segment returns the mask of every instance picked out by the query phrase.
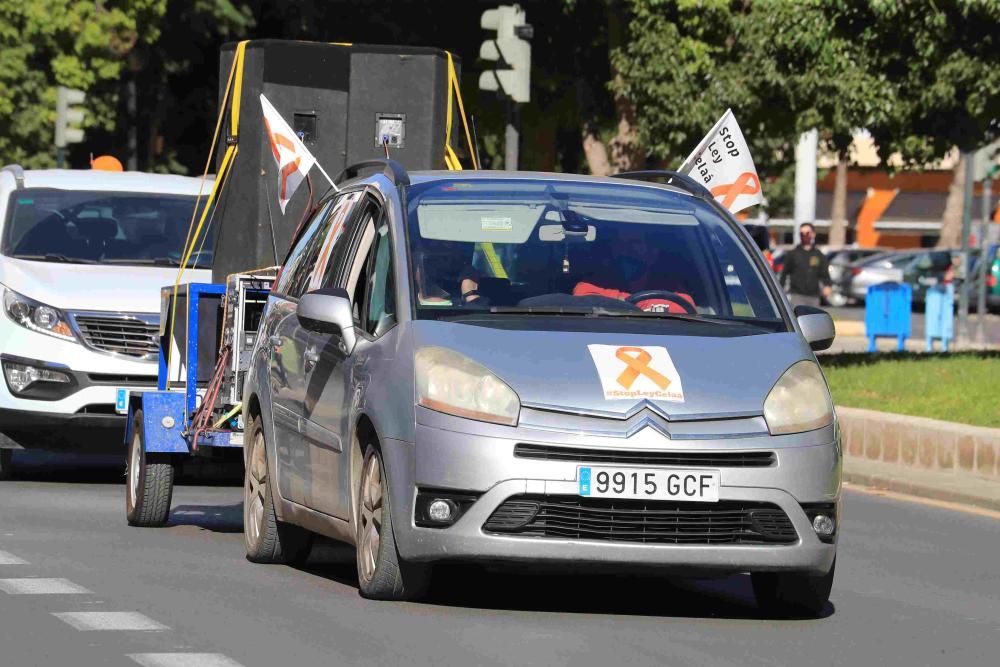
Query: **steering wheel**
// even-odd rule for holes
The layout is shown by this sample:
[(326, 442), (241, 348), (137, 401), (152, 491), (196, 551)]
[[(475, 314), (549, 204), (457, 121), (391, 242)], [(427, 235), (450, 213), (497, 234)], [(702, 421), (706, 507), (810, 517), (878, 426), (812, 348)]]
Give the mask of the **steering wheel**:
[(692, 314), (697, 314), (696, 308), (685, 298), (675, 292), (664, 290), (646, 290), (634, 293), (625, 300), (636, 305), (640, 302), (652, 299), (662, 299), (681, 306), (685, 313)]

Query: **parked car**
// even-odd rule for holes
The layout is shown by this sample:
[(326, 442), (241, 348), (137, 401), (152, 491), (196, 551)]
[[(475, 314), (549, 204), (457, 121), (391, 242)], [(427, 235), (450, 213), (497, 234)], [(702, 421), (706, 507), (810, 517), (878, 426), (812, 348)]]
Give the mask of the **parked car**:
[(832, 284), (832, 294), (825, 299), (830, 306), (838, 307), (846, 305), (849, 299), (848, 295), (841, 291), (844, 280), (844, 272), (849, 269), (850, 265), (863, 259), (884, 253), (885, 249), (877, 248), (853, 248), (844, 247), (827, 249), (826, 254), (829, 266), (829, 272)]
[(866, 299), (867, 290), (869, 286), (886, 282), (903, 282), (903, 269), (916, 255), (916, 251), (892, 251), (875, 255), (855, 262), (842, 272), (838, 291), (853, 300), (862, 302)]
[(677, 575), (749, 572), (759, 604), (776, 612), (819, 613), (829, 597), (836, 560), (841, 478), (839, 432), (831, 398), (813, 351), (830, 346), (835, 332), (829, 314), (805, 306), (791, 311), (747, 231), (709, 196), (673, 185), (576, 175), (509, 172), (416, 172), (384, 160), (385, 172), (347, 182), (323, 201), (286, 259), (266, 305), (243, 396), (246, 424), (245, 547), (252, 562), (290, 562), (307, 555), (313, 531), (355, 545), (360, 593), (370, 598), (415, 598), (426, 588), (434, 562), (473, 561), (534, 567), (641, 569)]
[[(987, 259), (985, 278), (985, 291), (987, 311), (992, 312), (1000, 311), (1000, 244), (991, 244), (986, 247), (984, 255)], [(970, 265), (969, 286), (969, 300), (970, 310), (974, 311), (978, 309), (979, 273), (979, 252), (972, 254)]]
[(953, 255), (959, 251), (946, 250), (927, 250), (916, 253), (903, 267), (903, 281), (911, 285), (913, 304), (921, 307), (925, 302), (928, 288), (952, 281)]
[[(121, 452), (125, 418), (115, 407), (124, 408), (126, 392), (156, 387), (160, 288), (174, 283), (201, 180), (178, 176), (82, 170), (24, 170), (14, 164), (0, 170), (0, 286), (4, 315), (0, 317), (0, 356), (4, 379), (0, 388), (0, 478), (10, 475), (13, 448), (62, 449), (80, 453)], [(195, 258), (195, 270), (187, 272), (185, 280), (209, 279), (209, 272), (197, 267), (210, 266), (209, 250)]]

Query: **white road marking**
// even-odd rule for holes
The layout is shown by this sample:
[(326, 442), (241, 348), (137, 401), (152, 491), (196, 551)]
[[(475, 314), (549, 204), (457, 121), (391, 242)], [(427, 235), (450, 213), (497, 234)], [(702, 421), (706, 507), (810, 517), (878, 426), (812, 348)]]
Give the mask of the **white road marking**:
[(23, 565), (28, 563), (20, 558), (9, 553), (10, 552), (0, 551), (0, 565)]
[(127, 656), (143, 667), (242, 667), (242, 665), (222, 654), (214, 653), (157, 653), (131, 654)]
[(62, 612), (53, 615), (80, 631), (117, 630), (148, 631), (169, 630), (170, 628), (138, 612)]
[(16, 595), (49, 594), (88, 594), (92, 592), (66, 579), (56, 578), (17, 578), (13, 579), (0, 579), (0, 590), (9, 594)]

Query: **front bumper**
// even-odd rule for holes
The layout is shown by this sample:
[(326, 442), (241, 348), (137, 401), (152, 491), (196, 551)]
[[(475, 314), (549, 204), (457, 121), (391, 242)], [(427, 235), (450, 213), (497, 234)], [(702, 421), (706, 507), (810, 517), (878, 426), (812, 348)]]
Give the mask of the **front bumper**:
[[(541, 434), (534, 429), (475, 425), (476, 434), (457, 430), (470, 422), (419, 409), (415, 444), (391, 439), (381, 443), (389, 478), (395, 540), (402, 557), (417, 561), (458, 560), (531, 562), (537, 566), (565, 564), (632, 569), (654, 568), (678, 574), (723, 573), (754, 571), (790, 571), (825, 573), (834, 561), (837, 542), (825, 543), (816, 536), (801, 503), (840, 502), (841, 457), (836, 426), (793, 436), (758, 436), (681, 441), (650, 434), (627, 439), (564, 433)], [(764, 468), (721, 468), (720, 500), (769, 503), (784, 510), (799, 538), (790, 544), (662, 544), (504, 535), (484, 532), (483, 526), (497, 507), (509, 498), (522, 495), (576, 497), (578, 462), (515, 458), (513, 445), (522, 442), (605, 448), (692, 451), (770, 450), (776, 452), (777, 464)], [(453, 525), (447, 528), (425, 528), (415, 525), (414, 504), (417, 490), (431, 488), (482, 494)]]
[(29, 331), (11, 322), (0, 313), (0, 340), (4, 341), (2, 353), (3, 360), (56, 370), (72, 377), (72, 385), (54, 387), (52, 392), (27, 392), (35, 395), (14, 395), (4, 377), (0, 377), (0, 434), (0, 448), (19, 447), (92, 452), (120, 452), (126, 417), (114, 413), (118, 388), (136, 392), (155, 389), (157, 369), (156, 362), (142, 362), (101, 353), (86, 348), (82, 345)]

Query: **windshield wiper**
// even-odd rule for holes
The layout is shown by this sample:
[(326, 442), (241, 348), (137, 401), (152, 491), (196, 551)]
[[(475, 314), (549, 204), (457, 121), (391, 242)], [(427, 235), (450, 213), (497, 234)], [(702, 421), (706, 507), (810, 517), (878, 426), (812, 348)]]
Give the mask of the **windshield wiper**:
[(495, 306), (490, 308), (488, 312), (495, 314), (535, 314), (558, 315), (587, 316), (595, 316), (612, 313), (603, 308), (587, 307), (557, 307), (549, 306), (527, 307), (517, 307)]
[(53, 262), (68, 263), (95, 264), (97, 263), (95, 260), (77, 257), (70, 257), (64, 254), (56, 253), (44, 253), (46, 254), (22, 255), (13, 255), (12, 257), (19, 259), (36, 260)]

